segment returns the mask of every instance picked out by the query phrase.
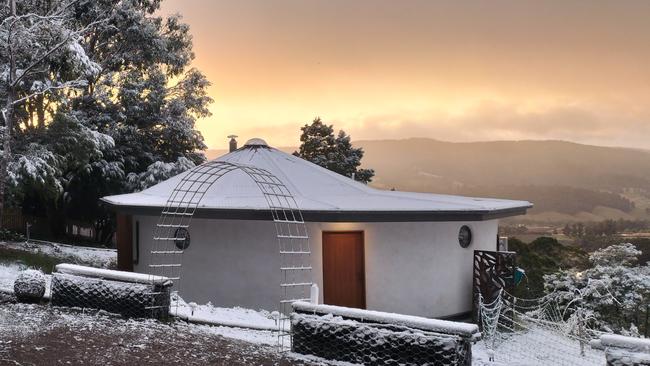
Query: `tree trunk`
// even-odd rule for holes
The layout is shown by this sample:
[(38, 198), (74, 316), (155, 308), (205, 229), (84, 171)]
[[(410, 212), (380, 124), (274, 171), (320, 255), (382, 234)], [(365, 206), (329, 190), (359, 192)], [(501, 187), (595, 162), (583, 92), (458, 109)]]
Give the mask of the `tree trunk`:
[(36, 107), (37, 120), (37, 124), (38, 128), (42, 130), (43, 129), (45, 128), (45, 112), (44, 108), (45, 108), (44, 96), (45, 95), (41, 94), (35, 97)]
[(0, 162), (0, 229), (3, 228), (3, 220), (5, 213), (5, 200), (6, 186), (8, 179), (8, 165), (11, 158), (11, 139), (12, 117), (13, 111), (10, 105), (13, 99), (10, 91), (8, 98), (7, 106), (3, 112), (5, 123), (5, 131), (3, 145), (3, 153)]
[[(15, 55), (11, 37), (12, 37), (12, 29), (10, 28), (7, 36), (8, 38), (9, 68), (9, 88), (7, 98), (6, 106), (2, 112), (4, 120), (5, 132), (4, 130), (3, 153), (0, 162), (0, 228), (3, 228), (3, 219), (5, 211), (5, 200), (6, 186), (8, 178), (8, 165), (12, 158), (11, 144), (13, 128), (13, 103), (15, 99), (16, 88), (13, 84), (16, 79), (16, 70)], [(16, 5), (15, 0), (9, 0), (10, 13), (11, 17), (16, 17)]]

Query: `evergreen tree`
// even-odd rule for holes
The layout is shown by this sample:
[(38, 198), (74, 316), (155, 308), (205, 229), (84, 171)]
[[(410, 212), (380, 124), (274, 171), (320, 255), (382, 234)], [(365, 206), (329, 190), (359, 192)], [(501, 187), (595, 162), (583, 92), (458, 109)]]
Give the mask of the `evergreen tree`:
[[(35, 213), (48, 212), (48, 217), (59, 220), (52, 225), (62, 228), (61, 220), (68, 217), (91, 221), (103, 218), (106, 214), (97, 203), (101, 196), (141, 189), (152, 177), (141, 173), (166, 164), (177, 164), (177, 169), (186, 169), (205, 160), (201, 150), (205, 149), (202, 136), (195, 128), (195, 120), (209, 115), (208, 106), (211, 100), (207, 95), (208, 80), (197, 70), (188, 67), (194, 56), (189, 28), (177, 15), (162, 17), (156, 14), (161, 0), (30, 0), (19, 3), (17, 9), (2, 9), (0, 16), (0, 66), (0, 82), (0, 101), (5, 106), (3, 136), (5, 149), (0, 170), (9, 174), (5, 181), (12, 184), (11, 202)], [(140, 176), (143, 184), (134, 183)]]
[[(87, 78), (92, 78), (100, 72), (100, 65), (90, 60), (79, 42), (105, 19), (100, 16), (89, 18), (85, 25), (77, 27), (71, 25), (72, 13), (70, 4), (54, 1), (26, 1), (18, 3), (14, 0), (8, 0), (0, 10), (0, 94), (2, 124), (2, 154), (0, 158), (0, 218), (4, 212), (7, 184), (31, 185), (30, 189), (40, 189), (44, 198), (61, 192), (62, 186), (58, 178), (61, 172), (56, 166), (58, 159), (54, 153), (27, 137), (36, 129), (41, 130), (45, 127), (46, 110), (52, 110), (51, 104), (63, 106), (62, 96), (83, 88)], [(17, 201), (13, 189), (10, 202)]]
[(336, 137), (333, 126), (324, 124), (318, 116), (311, 124), (307, 124), (301, 128), (302, 133), (300, 137), (301, 144), (298, 151), (293, 154), (320, 166), (348, 177), (354, 176), (355, 180), (365, 183), (370, 183), (374, 174), (374, 169), (365, 169), (359, 168), (364, 153), (362, 148), (353, 148), (350, 137), (341, 129)]

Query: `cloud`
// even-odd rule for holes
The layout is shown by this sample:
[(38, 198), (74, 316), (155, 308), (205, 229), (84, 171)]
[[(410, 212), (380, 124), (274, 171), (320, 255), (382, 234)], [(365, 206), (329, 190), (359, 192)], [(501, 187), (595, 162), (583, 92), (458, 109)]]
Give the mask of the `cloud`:
[(537, 110), (526, 110), (518, 106), (498, 103), (484, 102), (457, 116), (439, 112), (424, 112), (409, 114), (386, 114), (363, 117), (356, 121), (340, 121), (355, 140), (418, 137), (427, 137), (450, 141), (516, 140), (529, 139), (556, 139), (603, 145), (617, 145), (650, 148), (650, 110), (622, 115), (617, 107), (612, 110), (604, 110), (595, 106), (579, 105), (564, 105), (549, 107)]

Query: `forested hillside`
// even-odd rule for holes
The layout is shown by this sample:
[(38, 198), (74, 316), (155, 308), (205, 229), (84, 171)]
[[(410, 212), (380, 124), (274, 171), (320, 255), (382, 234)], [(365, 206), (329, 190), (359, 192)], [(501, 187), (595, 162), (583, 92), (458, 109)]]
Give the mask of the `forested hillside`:
[[(510, 141), (455, 143), (422, 138), (400, 140), (355, 141), (355, 145), (365, 150), (364, 166), (375, 169), (376, 175), (372, 183), (377, 188), (507, 198), (528, 200), (536, 204), (527, 217), (546, 221), (552, 221), (647, 218), (650, 205), (650, 152), (642, 150), (595, 146), (559, 141)], [(210, 159), (219, 156), (226, 151), (209, 150), (207, 154)], [(289, 152), (295, 148), (281, 148)]]

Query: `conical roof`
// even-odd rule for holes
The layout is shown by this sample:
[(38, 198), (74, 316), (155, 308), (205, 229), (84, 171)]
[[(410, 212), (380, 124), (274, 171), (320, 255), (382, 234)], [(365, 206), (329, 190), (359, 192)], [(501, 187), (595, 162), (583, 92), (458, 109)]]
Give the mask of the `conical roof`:
[[(317, 221), (394, 221), (399, 217), (399, 221), (478, 220), (522, 214), (533, 205), (526, 201), (463, 197), (459, 196), (379, 190), (371, 187), (269, 146), (262, 139), (253, 139), (241, 148), (215, 160), (253, 166), (267, 170), (283, 182), (292, 193), (306, 220)], [(259, 212), (268, 211), (268, 206), (257, 185), (242, 171), (236, 170), (221, 177), (207, 192), (199, 206), (202, 215), (235, 218), (259, 218)], [(189, 172), (185, 172), (140, 192), (103, 197), (103, 201), (111, 205), (131, 210), (160, 208), (164, 206), (177, 184)]]

